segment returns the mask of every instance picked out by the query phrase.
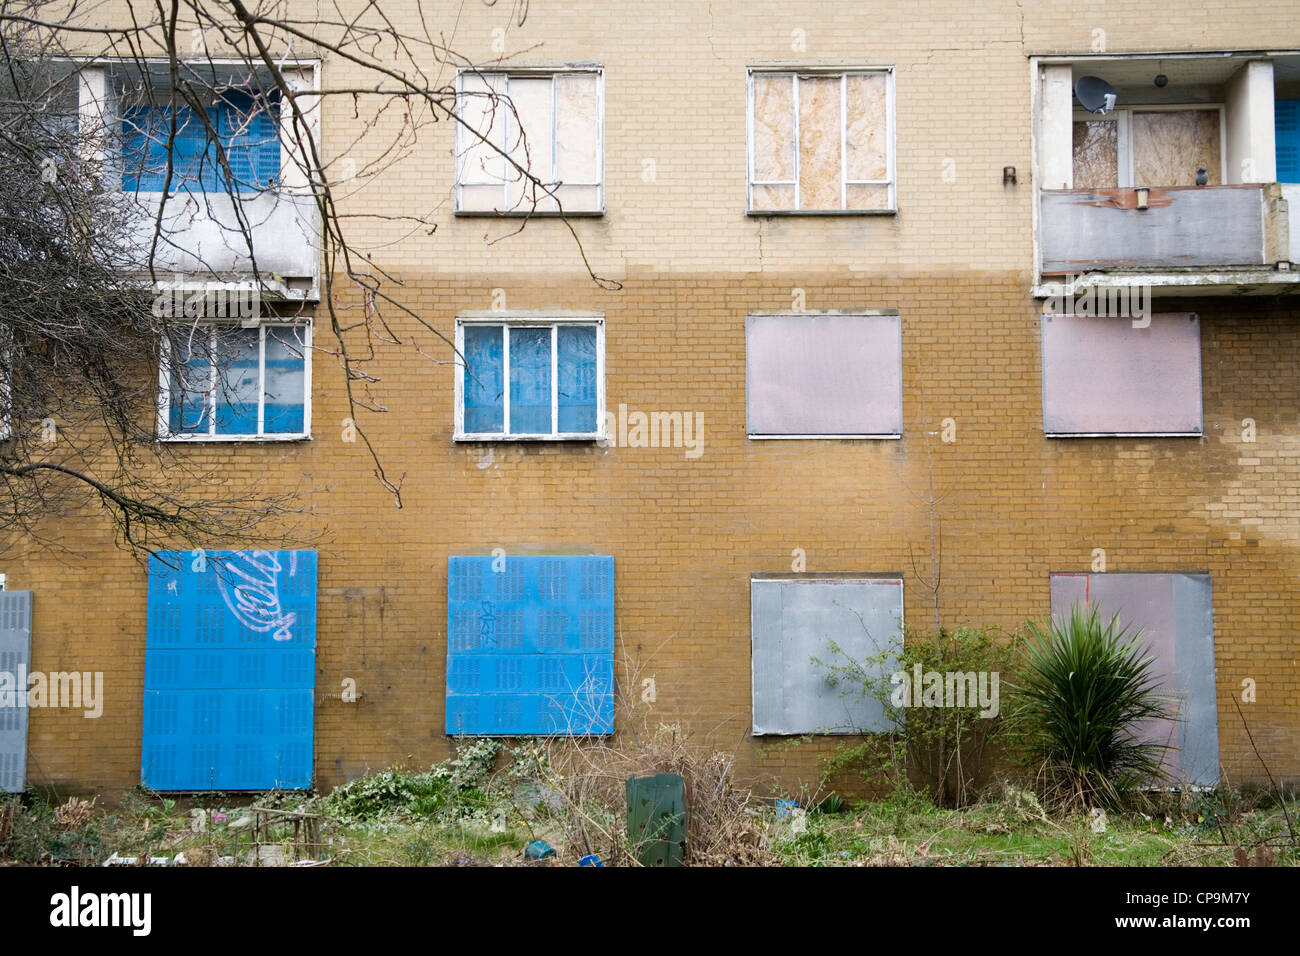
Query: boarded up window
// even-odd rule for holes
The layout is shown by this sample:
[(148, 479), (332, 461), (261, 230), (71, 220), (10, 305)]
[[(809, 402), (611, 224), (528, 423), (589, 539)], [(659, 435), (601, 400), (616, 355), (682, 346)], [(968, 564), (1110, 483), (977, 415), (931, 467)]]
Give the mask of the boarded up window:
[[(1151, 314), (1148, 328), (1135, 328), (1133, 319), (1109, 317), (1043, 316), (1042, 324), (1044, 429), (1048, 435), (1200, 435), (1202, 424), (1199, 321), (1194, 314)], [(1113, 311), (1124, 311), (1112, 303)]]
[[(172, 108), (164, 106), (127, 108), (124, 112), (121, 135), (122, 149), (122, 189), (128, 192), (160, 192), (166, 183), (172, 191), (253, 193), (266, 190), (281, 179), (281, 151), (278, 92), (260, 96), (233, 90), (224, 94), (203, 116), (187, 105), (175, 108), (176, 134), (172, 137)], [(223, 166), (218, 156), (218, 142), (230, 171)], [(171, 157), (171, 180), (167, 181), (168, 153)]]
[(1195, 186), (1198, 167), (1207, 169), (1209, 186), (1222, 184), (1220, 124), (1220, 112), (1216, 110), (1174, 110), (1143, 112), (1134, 111), (1131, 119), (1134, 186)]
[(453, 555), (449, 560), (446, 732), (450, 734), (504, 735), (609, 734), (613, 731), (614, 560), (607, 556), (478, 557)]
[[(753, 727), (754, 734), (847, 733), (888, 730), (883, 704), (873, 698), (863, 699), (861, 686), (832, 684), (829, 665), (862, 664), (868, 659), (900, 650), (903, 606), (901, 578), (844, 577), (829, 578), (751, 579), (751, 612)], [(887, 680), (894, 667), (891, 659), (884, 658), (868, 666), (871, 674)]]
[(0, 595), (0, 793), (19, 793), (25, 789), (28, 721), (27, 696), (31, 646), (32, 591), (2, 591)]
[(751, 73), (750, 209), (756, 211), (892, 211), (894, 206), (891, 142), (890, 84), (893, 75), (885, 70), (858, 73), (805, 75), (786, 73)]
[(461, 74), (459, 104), (464, 126), (457, 129), (458, 210), (463, 212), (544, 213), (569, 212), (599, 212), (603, 210), (602, 75), (595, 71), (545, 75)]
[(1178, 721), (1149, 722), (1141, 731), (1143, 737), (1173, 744), (1176, 750), (1167, 756), (1166, 764), (1175, 781), (1195, 785), (1215, 785), (1218, 781), (1219, 762), (1212, 599), (1210, 576), (1202, 574), (1130, 573), (1054, 573), (1050, 578), (1052, 616), (1067, 617), (1073, 605), (1096, 605), (1106, 619), (1117, 613), (1121, 624), (1142, 630), (1141, 639), (1154, 659), (1153, 673), (1159, 676), (1162, 692), (1176, 700)]
[(141, 780), (148, 788), (165, 791), (305, 789), (312, 786), (316, 626), (316, 551), (163, 551), (151, 556), (149, 569)]
[(898, 437), (902, 431), (900, 319), (895, 315), (790, 315), (750, 316), (747, 320), (747, 431), (753, 437), (807, 436)]
[(1082, 120), (1073, 123), (1073, 174), (1074, 188), (1079, 189), (1113, 188), (1118, 186), (1118, 123), (1113, 120)]

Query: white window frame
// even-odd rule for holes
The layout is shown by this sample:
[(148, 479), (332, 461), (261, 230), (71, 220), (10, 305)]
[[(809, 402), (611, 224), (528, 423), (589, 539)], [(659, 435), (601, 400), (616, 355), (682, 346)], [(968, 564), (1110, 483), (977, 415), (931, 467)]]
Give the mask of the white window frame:
[[(487, 79), (500, 78), (505, 82), (501, 98), (506, 101), (509, 97), (509, 82), (511, 78), (541, 79), (550, 77), (552, 88), (550, 179), (537, 175), (548, 186), (596, 187), (600, 199), (596, 209), (533, 210), (530, 202), (526, 208), (511, 209), (509, 190), (511, 183), (508, 175), (502, 183), (502, 198), (500, 210), (468, 210), (463, 207), (462, 193), (465, 156), (474, 138), (462, 120), (456, 120), (455, 159), (455, 215), (488, 217), (535, 216), (599, 217), (605, 215), (605, 114), (604, 71), (602, 67), (585, 68), (553, 68), (498, 70), (458, 70), (456, 80), (456, 108), (458, 117), (462, 116), (465, 101), (464, 82), (467, 75)], [(595, 121), (599, 169), (598, 182), (557, 183), (556, 174), (559, 112), (558, 108), (557, 81), (561, 76), (595, 75), (597, 92)], [(510, 109), (503, 104), (499, 107), (502, 111), (502, 142), (496, 145), (507, 154), (512, 128)], [(503, 165), (508, 161), (502, 156)]]
[[(787, 215), (897, 215), (896, 125), (895, 72), (894, 66), (876, 66), (820, 68), (777, 67), (748, 67), (746, 120), (747, 138), (747, 214), (754, 216)], [(799, 163), (799, 78), (826, 78), (835, 76), (841, 78), (840, 117), (840, 177), (841, 209), (800, 209)], [(847, 112), (846, 79), (849, 75), (885, 74), (886, 78), (886, 116), (887, 180), (846, 180), (847, 146)], [(754, 80), (756, 75), (766, 77), (789, 76), (793, 85), (792, 94), (794, 153), (794, 181), (754, 181)], [(884, 209), (846, 209), (848, 185), (887, 185), (889, 190), (889, 207)], [(794, 187), (795, 207), (789, 210), (755, 209), (753, 202), (754, 186), (788, 186)]]
[[(239, 322), (215, 320), (198, 320), (195, 327), (209, 327), (209, 349), (215, 348), (216, 328), (255, 328), (259, 330), (258, 345), (259, 383), (258, 432), (254, 434), (217, 434), (215, 408), (218, 368), (211, 363), (211, 379), (206, 401), (209, 424), (207, 433), (171, 433), (170, 428), (170, 380), (172, 343), (164, 336), (160, 351), (158, 419), (157, 426), (159, 440), (178, 442), (290, 441), (311, 439), (311, 410), (312, 388), (311, 361), (313, 325), (311, 320), (298, 320)], [(296, 433), (264, 433), (266, 333), (267, 328), (301, 329), (300, 338), (304, 364), (303, 431)]]
[[(456, 362), (454, 397), (454, 440), (470, 442), (493, 441), (602, 441), (606, 439), (605, 346), (605, 327), (603, 313), (579, 314), (543, 314), (504, 312), (465, 313), (457, 317), (455, 334)], [(596, 431), (588, 433), (509, 433), (509, 394), (510, 390), (509, 339), (504, 328), (551, 328), (551, 419), (553, 428), (558, 427), (558, 368), (557, 331), (561, 325), (594, 325), (596, 329)], [(464, 358), (464, 329), (471, 325), (503, 325), (503, 429), (503, 433), (466, 433), (464, 428), (465, 363)]]
[[(1135, 183), (1133, 174), (1134, 164), (1131, 119), (1134, 112), (1175, 112), (1217, 110), (1219, 115), (1220, 159), (1221, 178), (1227, 171), (1227, 144), (1226, 109), (1223, 103), (1187, 104), (1135, 105), (1112, 110), (1106, 114), (1093, 113), (1076, 107), (1073, 113), (1073, 122), (1089, 122), (1110, 121), (1116, 122), (1117, 168), (1117, 188), (1132, 188), (1139, 186), (1159, 188), (1168, 185), (1157, 183)], [(1073, 179), (1073, 141), (1071, 143), (1072, 181)]]

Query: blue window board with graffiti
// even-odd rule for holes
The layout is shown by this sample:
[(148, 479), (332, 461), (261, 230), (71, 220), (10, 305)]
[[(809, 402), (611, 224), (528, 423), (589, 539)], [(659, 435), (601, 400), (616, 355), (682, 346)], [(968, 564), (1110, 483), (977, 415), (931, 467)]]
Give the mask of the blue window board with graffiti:
[(449, 558), (446, 733), (456, 735), (597, 735), (613, 733), (614, 561), (610, 556), (551, 556), (505, 557), (453, 556)]
[(317, 553), (311, 550), (251, 551), (162, 551), (151, 556), (149, 567), (141, 783), (159, 791), (306, 789), (313, 783)]

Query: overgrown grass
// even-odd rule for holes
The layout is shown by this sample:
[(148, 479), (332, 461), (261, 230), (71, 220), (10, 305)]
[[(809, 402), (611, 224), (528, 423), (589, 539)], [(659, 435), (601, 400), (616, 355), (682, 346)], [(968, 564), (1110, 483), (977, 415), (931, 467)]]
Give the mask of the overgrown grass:
[[(690, 810), (686, 859), (688, 865), (1104, 866), (1229, 865), (1239, 862), (1300, 866), (1297, 843), (1281, 806), (1267, 794), (1246, 794), (1227, 786), (1215, 791), (1148, 794), (1102, 816), (1045, 808), (1032, 792), (1008, 785), (962, 810), (938, 809), (928, 794), (902, 785), (888, 799), (849, 806), (838, 795), (804, 791), (780, 807), (731, 780), (731, 755), (695, 745), (679, 728), (669, 726), (647, 734), (636, 748), (621, 751), (611, 741), (554, 741), (504, 748), (495, 741), (467, 741), (455, 758), (425, 769), (392, 768), (363, 776), (325, 796), (289, 792), (234, 796), (213, 793), (184, 803), (142, 790), (126, 793), (112, 810), (80, 800), (48, 801), (32, 795), (0, 799), (0, 864), (97, 865), (112, 855), (174, 858), (180, 852), (190, 865), (247, 865), (266, 860), (267, 848), (286, 847), (279, 861), (292, 860), (292, 814), (310, 814), (320, 821), (319, 845), (296, 854), (329, 865), (574, 865), (581, 856), (596, 852), (607, 865), (637, 865), (626, 832), (623, 785), (628, 774), (679, 773), (686, 779)], [(264, 833), (255, 859), (250, 802), (290, 813)], [(541, 839), (556, 849), (553, 859), (526, 861), (525, 846)], [(1300, 818), (1300, 801), (1290, 801), (1291, 818)]]
[(851, 811), (839, 814), (809, 814), (799, 825), (785, 823), (773, 847), (783, 864), (809, 866), (1234, 866), (1234, 849), (1271, 841), (1272, 865), (1300, 865), (1296, 847), (1289, 844), (1285, 819), (1279, 805), (1259, 806), (1237, 813), (1231, 822), (1209, 827), (1201, 808), (1209, 793), (1167, 798), (1167, 815), (1115, 812), (1102, 818), (1087, 814), (1048, 814), (1027, 792), (1010, 789), (996, 799), (983, 801), (963, 810), (941, 810), (928, 801), (900, 791), (887, 800), (859, 804)]

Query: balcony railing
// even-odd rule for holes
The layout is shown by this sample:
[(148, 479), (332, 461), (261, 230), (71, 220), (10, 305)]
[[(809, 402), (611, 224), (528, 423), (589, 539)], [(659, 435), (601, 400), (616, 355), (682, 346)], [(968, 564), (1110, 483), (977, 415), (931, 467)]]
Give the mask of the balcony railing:
[[(319, 295), (320, 228), (318, 210), (313, 196), (272, 189), (257, 193), (176, 193), (166, 199), (154, 261), (159, 278), (171, 279), (177, 273), (199, 282), (210, 279), (252, 279), (254, 262), (264, 293), (293, 300), (314, 301)], [(153, 243), (159, 206), (164, 197), (159, 191), (126, 194), (139, 213), (135, 218), (134, 242), (147, 246)], [(248, 253), (251, 235), (253, 256)]]
[(1283, 189), (1277, 183), (1215, 186), (1043, 190), (1041, 194), (1040, 225), (1041, 271), (1044, 276), (1094, 272), (1158, 272), (1166, 270), (1262, 270), (1295, 259)]

